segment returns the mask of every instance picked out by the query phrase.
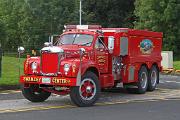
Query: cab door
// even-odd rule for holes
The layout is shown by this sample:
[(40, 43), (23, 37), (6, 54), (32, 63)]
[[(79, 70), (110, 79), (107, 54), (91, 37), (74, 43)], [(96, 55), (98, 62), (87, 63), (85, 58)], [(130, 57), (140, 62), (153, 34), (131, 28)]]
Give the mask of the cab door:
[(96, 42), (95, 43), (95, 60), (97, 65), (100, 72), (101, 73), (108, 73), (108, 57), (109, 53), (108, 49), (103, 42), (102, 38), (97, 38)]

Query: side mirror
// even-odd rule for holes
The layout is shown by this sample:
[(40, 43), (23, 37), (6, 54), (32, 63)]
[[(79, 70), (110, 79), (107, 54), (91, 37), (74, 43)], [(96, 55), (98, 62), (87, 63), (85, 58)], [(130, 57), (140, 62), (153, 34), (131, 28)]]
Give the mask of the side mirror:
[(111, 54), (112, 52), (113, 54), (114, 46), (114, 37), (113, 36), (109, 36), (108, 39), (108, 48)]
[(54, 45), (58, 43), (60, 36), (58, 35), (53, 35), (49, 36), (49, 43), (52, 45)]
[(18, 52), (19, 54), (23, 54), (25, 52), (25, 48), (21, 46), (19, 47), (18, 48)]

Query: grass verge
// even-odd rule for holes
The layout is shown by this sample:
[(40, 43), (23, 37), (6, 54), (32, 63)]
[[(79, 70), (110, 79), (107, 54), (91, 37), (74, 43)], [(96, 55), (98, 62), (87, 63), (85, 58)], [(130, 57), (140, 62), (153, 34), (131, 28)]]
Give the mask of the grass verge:
[(174, 69), (179, 70), (180, 70), (180, 61), (174, 61)]
[[(17, 85), (19, 82), (19, 59), (15, 57), (11, 57), (3, 56), (2, 61), (2, 75), (0, 79), (0, 85)], [(23, 63), (24, 59), (22, 57), (20, 60), (20, 64), (21, 74), (23, 73)]]

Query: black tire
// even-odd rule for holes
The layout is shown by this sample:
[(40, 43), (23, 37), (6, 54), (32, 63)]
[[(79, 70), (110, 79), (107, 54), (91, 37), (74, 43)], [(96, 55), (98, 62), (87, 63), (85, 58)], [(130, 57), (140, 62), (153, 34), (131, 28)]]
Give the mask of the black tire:
[(148, 83), (148, 71), (146, 67), (144, 66), (142, 66), (139, 71), (138, 76), (138, 81), (137, 85), (138, 89), (137, 87), (137, 93), (139, 94), (143, 94), (147, 91)]
[(42, 102), (46, 100), (47, 98), (48, 100), (48, 98), (51, 94), (52, 93), (42, 90), (44, 89), (39, 88), (39, 86), (37, 85), (32, 85), (28, 88), (24, 88), (23, 84), (21, 87), (21, 88), (23, 96), (28, 100), (32, 102)]
[[(97, 100), (99, 97), (100, 90), (100, 86), (99, 81), (97, 75), (92, 72), (89, 71), (87, 72), (82, 76), (82, 80), (81, 81), (80, 86), (75, 87), (71, 87), (70, 94), (71, 99), (73, 103), (80, 107), (86, 107), (94, 105)], [(87, 96), (87, 100), (84, 96), (86, 96), (82, 94), (85, 93)], [(84, 89), (82, 93), (83, 86), (85, 90)], [(89, 87), (87, 84), (88, 81)], [(87, 86), (84, 85), (86, 84)]]
[(159, 71), (156, 66), (153, 65), (150, 71), (148, 81), (148, 91), (154, 91), (156, 88), (159, 78)]

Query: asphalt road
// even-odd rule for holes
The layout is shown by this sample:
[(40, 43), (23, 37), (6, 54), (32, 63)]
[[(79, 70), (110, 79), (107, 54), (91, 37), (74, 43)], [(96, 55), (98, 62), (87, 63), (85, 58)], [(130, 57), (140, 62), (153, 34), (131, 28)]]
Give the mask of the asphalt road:
[(129, 120), (133, 119), (134, 120), (179, 120), (180, 118), (180, 113), (179, 115), (180, 107), (180, 102), (179, 100), (177, 101), (168, 101), (148, 102), (138, 103), (118, 104), (112, 105), (98, 106), (86, 108), (74, 108), (54, 109), (47, 110), (33, 111), (27, 112), (9, 113), (1, 114), (0, 117), (1, 120), (116, 120), (120, 119)]
[(124, 119), (131, 120), (129, 119), (138, 120), (180, 120), (180, 76), (160, 75), (160, 83), (157, 89), (153, 92), (148, 92), (142, 95), (136, 94), (129, 94), (121, 88), (102, 93), (100, 98), (96, 105), (92, 107), (80, 108), (74, 106), (70, 100), (69, 96), (63, 96), (53, 95), (46, 101), (42, 103), (32, 103), (23, 98), (19, 90), (7, 91), (0, 91), (0, 120), (25, 120), (23, 119), (30, 120), (34, 119), (43, 120), (52, 120), (56, 119), (61, 120), (79, 120), (83, 119), (90, 120), (105, 120)]

